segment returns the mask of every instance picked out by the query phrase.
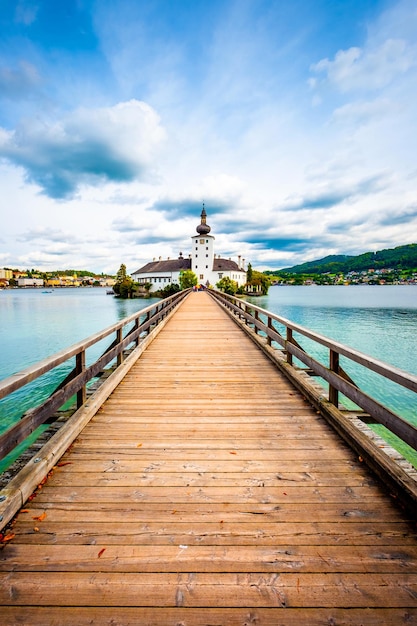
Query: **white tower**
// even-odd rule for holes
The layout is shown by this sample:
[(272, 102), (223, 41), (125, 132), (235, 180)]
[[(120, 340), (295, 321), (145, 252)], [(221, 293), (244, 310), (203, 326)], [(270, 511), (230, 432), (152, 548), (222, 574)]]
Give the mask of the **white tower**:
[(196, 228), (198, 235), (192, 236), (192, 257), (191, 270), (195, 273), (200, 284), (209, 285), (212, 279), (214, 258), (214, 236), (209, 234), (211, 230), (210, 226), (206, 224), (206, 214), (203, 203), (203, 209), (201, 215), (201, 224)]

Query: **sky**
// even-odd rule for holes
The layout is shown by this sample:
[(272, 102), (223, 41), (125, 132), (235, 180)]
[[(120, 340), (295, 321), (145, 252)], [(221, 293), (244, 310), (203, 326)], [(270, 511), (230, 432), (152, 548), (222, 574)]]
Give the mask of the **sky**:
[(217, 254), (237, 260), (238, 254), (258, 270), (278, 269), (336, 254), (354, 255), (417, 242), (417, 0), (59, 0), (0, 0), (0, 267), (43, 270), (78, 269), (114, 274), (123, 262), (130, 274), (154, 258), (188, 255), (204, 203)]

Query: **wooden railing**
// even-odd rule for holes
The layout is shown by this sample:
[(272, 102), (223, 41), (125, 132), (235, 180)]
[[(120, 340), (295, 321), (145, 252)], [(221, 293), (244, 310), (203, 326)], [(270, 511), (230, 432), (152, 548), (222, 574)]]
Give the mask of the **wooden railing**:
[[(266, 344), (274, 348), (278, 344), (281, 355), (288, 365), (293, 366), (294, 357), (306, 366), (305, 371), (327, 381), (329, 386), (328, 401), (337, 407), (340, 393), (348, 398), (374, 421), (384, 426), (415, 450), (417, 449), (417, 428), (363, 391), (352, 379), (341, 366), (340, 361), (341, 356), (412, 392), (417, 393), (417, 377), (330, 339), (241, 299), (213, 290), (208, 292), (242, 323), (253, 329), (254, 333), (263, 336)], [(328, 349), (328, 366), (324, 365), (308, 353), (299, 343), (303, 336)], [(284, 327), (284, 331), (278, 332), (277, 324)]]
[[(82, 341), (77, 343), (34, 365), (7, 378), (0, 382), (0, 400), (38, 379), (46, 373), (75, 358), (75, 365), (71, 371), (61, 382), (45, 401), (27, 411), (20, 420), (0, 435), (0, 460), (2, 459), (41, 425), (45, 423), (69, 400), (75, 395), (77, 409), (86, 402), (88, 383), (101, 375), (113, 361), (117, 368), (123, 363), (125, 352), (132, 347), (137, 347), (144, 338), (180, 303), (190, 290), (185, 290), (139, 311)], [(115, 338), (101, 356), (91, 364), (86, 367), (86, 350), (104, 339), (115, 334)]]

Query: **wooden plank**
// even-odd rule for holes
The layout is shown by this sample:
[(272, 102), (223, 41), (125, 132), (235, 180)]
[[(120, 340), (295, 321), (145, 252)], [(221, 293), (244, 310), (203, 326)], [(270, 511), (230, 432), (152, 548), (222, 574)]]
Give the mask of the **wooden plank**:
[[(182, 461), (186, 459), (190, 462), (219, 461), (228, 462), (233, 455), (247, 461), (260, 461), (264, 460), (277, 462), (281, 459), (285, 461), (296, 461), (303, 462), (307, 455), (313, 462), (323, 460), (323, 449), (309, 449), (307, 454), (306, 448), (291, 450), (284, 448), (278, 451), (274, 450), (261, 450), (252, 448), (236, 449), (236, 445), (230, 449), (219, 450), (214, 448), (208, 451), (200, 450), (188, 450), (184, 447), (173, 450), (168, 449), (162, 450), (152, 450), (138, 452), (137, 447), (140, 442), (135, 441), (129, 448), (110, 447), (106, 451), (87, 447), (79, 448), (72, 453), (71, 457), (76, 464), (81, 459), (99, 460), (103, 458), (103, 454), (107, 453), (109, 460), (122, 459), (126, 461), (134, 461), (137, 457), (138, 463), (147, 462)], [(332, 455), (326, 456), (328, 464), (344, 460), (348, 458), (344, 449), (333, 449)]]
[[(395, 582), (387, 583), (385, 575), (375, 575), (373, 585), (366, 574), (347, 575), (295, 574), (213, 574), (180, 573), (154, 574), (126, 574), (98, 573), (94, 576), (80, 572), (73, 572), (58, 576), (54, 573), (46, 572), (37, 575), (39, 586), (31, 573), (12, 572), (8, 577), (0, 575), (0, 602), (7, 604), (17, 604), (73, 606), (101, 606), (200, 607), (215, 606), (220, 593), (223, 608), (238, 607), (321, 608), (325, 607), (366, 608), (380, 605), (387, 593), (391, 599), (391, 608), (409, 606), (410, 593), (417, 591), (417, 578), (415, 574), (398, 574)], [(59, 596), (53, 592), (55, 588), (59, 591)]]
[[(212, 624), (219, 626), (250, 626), (254, 625), (273, 626), (280, 624), (287, 626), (299, 626), (304, 623), (310, 626), (319, 626), (335, 624), (339, 626), (365, 626), (398, 625), (411, 626), (417, 624), (417, 609), (408, 609), (351, 608), (337, 608), (297, 609), (285, 607), (285, 609), (265, 608), (250, 609), (246, 608), (191, 608), (181, 607), (171, 608), (149, 607), (140, 608), (110, 607), (77, 607), (75, 617), (73, 608), (61, 607), (52, 607), (40, 608), (35, 606), (23, 607), (2, 607), (2, 617), (4, 626), (15, 626), (27, 623), (27, 617), (30, 613), (30, 626), (44, 626), (48, 624), (58, 624), (62, 626), (74, 626), (74, 618), (78, 626), (89, 626), (93, 624), (101, 626), (112, 626), (116, 623), (132, 626), (161, 626), (185, 624), (195, 626), (205, 626)], [(107, 593), (107, 589), (103, 589), (103, 594)]]
[(40, 524), (28, 514), (26, 523), (22, 520), (15, 528), (16, 536), (12, 543), (36, 544), (73, 545), (238, 545), (274, 546), (303, 545), (313, 546), (334, 545), (400, 545), (415, 545), (417, 536), (405, 522), (341, 522), (337, 524), (322, 522), (282, 522), (278, 524), (259, 520), (243, 522), (194, 522), (191, 528), (188, 522), (172, 522), (168, 523), (148, 522), (144, 523), (124, 522), (90, 521), (78, 518), (65, 522), (51, 521), (48, 515)]
[(387, 521), (413, 521), (393, 504), (382, 499), (370, 502), (334, 503), (304, 503), (300, 504), (286, 501), (284, 506), (274, 504), (226, 503), (215, 506), (211, 503), (174, 503), (171, 507), (164, 503), (147, 502), (145, 507), (142, 502), (132, 502), (123, 508), (120, 503), (72, 502), (47, 502), (37, 504), (37, 497), (26, 509), (32, 517), (38, 517), (46, 513), (50, 521), (64, 522), (79, 519), (101, 522), (114, 521), (134, 522), (141, 523), (158, 522), (169, 523), (180, 521), (192, 524), (197, 521), (235, 522), (245, 523), (254, 519), (277, 523), (289, 522), (293, 523), (309, 521), (337, 523), (363, 520), (376, 522)]
[[(120, 472), (139, 474), (142, 472), (150, 474), (154, 477), (160, 472), (173, 474), (180, 473), (196, 473), (203, 474), (220, 473), (224, 474), (236, 472), (240, 473), (243, 481), (248, 477), (255, 477), (261, 474), (276, 476), (283, 476), (287, 473), (296, 473), (317, 474), (317, 477), (329, 476), (328, 467), (328, 461), (323, 459), (311, 460), (302, 459), (296, 463), (293, 459), (288, 461), (280, 459), (278, 468), (275, 460), (271, 461), (265, 460), (240, 459), (237, 455), (231, 455), (227, 465), (221, 461), (202, 459), (198, 462), (185, 460), (173, 461), (169, 459), (159, 462), (149, 462), (143, 458), (111, 458), (107, 455), (98, 459), (90, 459), (79, 456), (76, 461), (71, 453), (63, 456), (60, 466), (55, 466), (54, 475), (59, 479), (65, 473), (83, 473), (96, 472), (103, 475)], [(368, 484), (376, 480), (368, 473), (364, 473), (362, 464), (358, 461), (351, 459), (332, 462), (332, 475), (341, 474), (347, 474), (351, 477), (359, 477)]]
[(196, 504), (208, 502), (214, 505), (241, 503), (246, 504), (267, 503), (280, 506), (285, 506), (287, 502), (303, 504), (312, 503), (320, 504), (331, 503), (342, 503), (350, 505), (355, 502), (372, 501), (386, 498), (382, 491), (377, 491), (374, 487), (360, 486), (347, 488), (343, 486), (339, 487), (295, 486), (266, 487), (258, 485), (253, 485), (245, 488), (211, 486), (207, 487), (166, 487), (144, 486), (124, 487), (120, 486), (88, 487), (78, 486), (66, 487), (62, 486), (57, 490), (44, 487), (37, 497), (37, 506), (50, 502), (56, 503), (63, 502), (94, 502), (98, 504), (115, 502), (129, 504), (133, 502), (148, 503), (161, 503), (171, 506), (175, 504), (192, 503)]
[(139, 564), (141, 572), (171, 572), (173, 568), (177, 572), (241, 572), (286, 573), (291, 572), (314, 573), (370, 573), (385, 573), (393, 575), (406, 570), (417, 571), (417, 546), (404, 545), (366, 546), (285, 546), (276, 548), (269, 546), (193, 546), (186, 544), (174, 546), (74, 545), (70, 551), (66, 545), (48, 545), (46, 555), (44, 545), (9, 544), (5, 546), (0, 557), (0, 571), (24, 571), (28, 572), (47, 571), (59, 572), (72, 571), (99, 572), (137, 572)]
[[(220, 473), (184, 472), (178, 467), (170, 472), (146, 472), (142, 473), (139, 471), (126, 473), (118, 472), (86, 472), (83, 467), (78, 467), (77, 471), (58, 473), (54, 478), (54, 487), (135, 487), (139, 486), (168, 487), (204, 487), (208, 486), (225, 487), (298, 487), (309, 485), (316, 487), (341, 486), (346, 488), (346, 472), (330, 473), (323, 472), (319, 473), (289, 471), (277, 473), (271, 468), (270, 472), (257, 472), (250, 476), (243, 476), (237, 472)], [(375, 486), (375, 481), (370, 478), (364, 478), (363, 474), (357, 473), (350, 477), (350, 487), (363, 486)]]

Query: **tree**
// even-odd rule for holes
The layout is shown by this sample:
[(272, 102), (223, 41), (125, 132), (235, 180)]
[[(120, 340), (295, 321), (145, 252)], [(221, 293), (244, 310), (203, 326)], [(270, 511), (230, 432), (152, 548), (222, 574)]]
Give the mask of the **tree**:
[(162, 289), (157, 291), (152, 294), (156, 296), (156, 297), (165, 298), (166, 298), (175, 294), (179, 292), (181, 288), (180, 287), (177, 283), (171, 283)]
[(121, 283), (126, 279), (127, 275), (126, 267), (125, 264), (121, 264), (116, 276), (116, 281), (117, 283)]
[(121, 264), (116, 277), (116, 281), (113, 287), (113, 290), (115, 294), (122, 298), (128, 298), (132, 296), (133, 289), (134, 283), (131, 277), (127, 275), (126, 268), (125, 264)]
[[(250, 286), (260, 288), (262, 295), (267, 295), (271, 281), (269, 277), (265, 274), (261, 272), (252, 269), (249, 263), (247, 274), (247, 285)], [(250, 272), (248, 271), (250, 267)], [(251, 277), (249, 281), (249, 276)]]
[(247, 283), (250, 284), (253, 278), (253, 271), (251, 263), (248, 263), (247, 273), (246, 280)]
[(190, 288), (197, 285), (198, 281), (198, 279), (195, 273), (191, 270), (185, 270), (180, 272), (179, 280), (180, 284), (180, 286), (182, 290)]
[(216, 287), (220, 290), (227, 294), (231, 295), (235, 295), (237, 291), (238, 287), (238, 283), (230, 278), (231, 277), (225, 276), (227, 277), (223, 277), (220, 281), (216, 283)]

